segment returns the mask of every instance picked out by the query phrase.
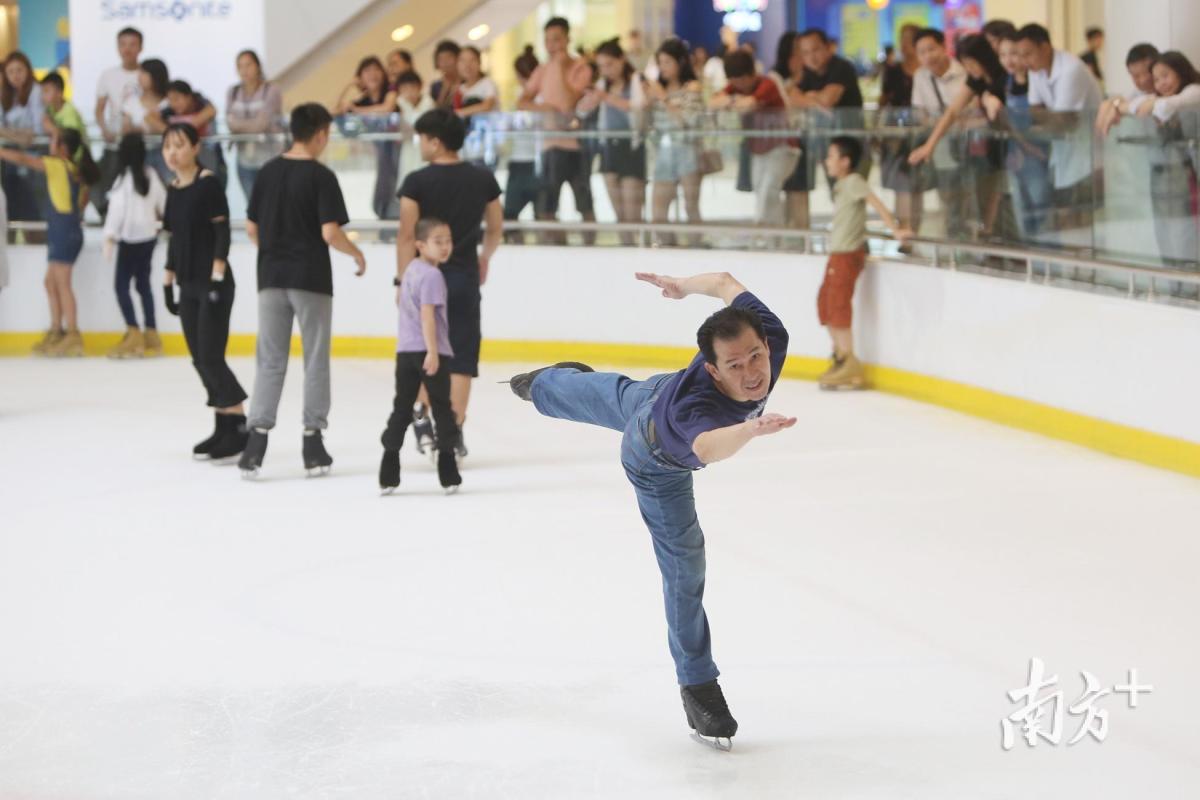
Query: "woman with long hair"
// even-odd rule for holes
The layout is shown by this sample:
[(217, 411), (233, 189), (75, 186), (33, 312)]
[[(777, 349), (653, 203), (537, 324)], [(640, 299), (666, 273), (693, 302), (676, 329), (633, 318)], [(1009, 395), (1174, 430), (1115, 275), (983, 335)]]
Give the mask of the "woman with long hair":
[(100, 172), (77, 129), (63, 128), (52, 137), (49, 155), (41, 156), (0, 148), (0, 160), (21, 166), (33, 172), (43, 173), (50, 200), (47, 218), (48, 267), (44, 283), (50, 312), (50, 328), (44, 338), (34, 346), (34, 354), (53, 356), (83, 356), (83, 342), (78, 326), (76, 300), (72, 287), (72, 269), (83, 245), (82, 214), (87, 201), (88, 187), (100, 180)]
[[(977, 97), (988, 118), (994, 125), (1007, 124), (1002, 118), (1007, 96), (1008, 73), (1004, 68), (996, 52), (983, 34), (972, 34), (964, 37), (957, 45), (957, 56), (969, 78), (949, 104), (926, 141), (910, 153), (908, 160), (910, 165), (915, 166), (930, 158), (937, 144)], [(983, 140), (976, 140), (979, 145), (979, 154), (972, 153), (973, 145), (968, 145), (969, 160), (967, 164), (975, 183), (975, 197), (978, 203), (976, 218), (981, 220), (982, 234), (990, 237), (999, 209), (1001, 180), (1004, 176), (1003, 167), (1004, 151), (1000, 140), (985, 133)]]
[[(1152, 154), (1151, 189), (1154, 224), (1162, 260), (1169, 266), (1195, 270), (1200, 252), (1200, 238), (1195, 217), (1197, 173), (1191, 150), (1180, 141), (1184, 137), (1178, 116), (1181, 112), (1200, 110), (1200, 76), (1188, 58), (1179, 51), (1168, 51), (1158, 56), (1151, 68), (1154, 81), (1154, 97), (1145, 98), (1137, 108), (1136, 115), (1141, 118), (1153, 118), (1164, 141)], [(1183, 286), (1173, 281), (1168, 288), (1173, 293), (1182, 293)]]
[[(267, 80), (258, 56), (254, 50), (244, 50), (235, 58), (239, 81), (228, 90), (226, 108), (226, 123), (232, 134), (265, 134), (281, 132), (282, 95), (277, 85)], [(282, 139), (262, 142), (238, 142), (235, 147), (237, 155), (237, 173), (244, 197), (248, 204), (254, 182), (260, 169), (269, 159), (283, 151)]]
[[(40, 90), (29, 59), (23, 52), (14, 51), (4, 59), (0, 81), (0, 138), (28, 149), (34, 137), (45, 134), (43, 119), (45, 111)], [(10, 221), (42, 221), (45, 196), (42, 189), (44, 182), (24, 166), (24, 162), (5, 159), (0, 181), (8, 200)]]
[[(163, 112), (167, 102), (166, 96), (170, 81), (168, 68), (164, 62), (158, 59), (147, 59), (139, 64), (137, 76), (140, 94), (133, 94), (126, 98), (121, 108), (121, 133), (161, 134), (166, 128)], [(156, 170), (162, 184), (168, 182), (172, 176), (167, 168), (160, 147), (147, 151), (146, 162)]]
[[(361, 60), (355, 72), (355, 78), (343, 90), (332, 110), (333, 115), (356, 115), (364, 130), (372, 132), (396, 131), (399, 121), (391, 117), (397, 110), (398, 90), (389, 86), (386, 69), (377, 56), (367, 56)], [(399, 219), (399, 201), (395, 194), (400, 165), (397, 141), (376, 141), (374, 145), (376, 152), (376, 179), (373, 194), (372, 209), (380, 219)]]
[[(683, 201), (689, 224), (700, 223), (700, 187), (701, 183), (699, 139), (691, 133), (701, 121), (705, 108), (701, 85), (694, 72), (687, 45), (680, 39), (674, 37), (663, 42), (655, 55), (660, 75), (657, 81), (644, 83), (644, 89), (655, 115), (655, 127), (663, 134), (659, 140), (653, 172), (652, 213), (654, 222), (668, 222), (669, 209), (682, 185)], [(663, 237), (664, 243), (674, 244), (674, 237)]]
[[(618, 222), (641, 222), (643, 218), (647, 170), (645, 147), (641, 137), (640, 114), (646, 103), (642, 82), (616, 39), (601, 43), (594, 52), (601, 79), (597, 85), (588, 89), (578, 106), (579, 112), (588, 113), (598, 109), (597, 127), (600, 132), (600, 167)], [(634, 234), (620, 233), (622, 244), (634, 244)], [(604, 136), (607, 131), (616, 136)]]
[[(114, 289), (127, 329), (125, 336), (108, 354), (110, 358), (131, 358), (162, 355), (162, 343), (157, 330), (153, 293), (151, 286), (151, 267), (158, 234), (158, 223), (164, 212), (166, 193), (157, 171), (147, 164), (147, 153), (143, 136), (127, 132), (120, 141), (118, 148), (118, 175), (108, 195), (109, 205), (104, 226), (104, 252), (106, 261), (112, 261), (115, 250), (116, 264)], [(132, 281), (135, 285), (142, 304), (144, 329), (139, 328), (129, 288)]]
[[(780, 38), (777, 47), (775, 64), (767, 74), (776, 84), (787, 108), (798, 107), (798, 99), (803, 94), (799, 88), (799, 83), (804, 74), (804, 64), (800, 44), (800, 32), (787, 30)], [(785, 216), (787, 224), (800, 229), (807, 229), (810, 223), (808, 181), (810, 143), (800, 137), (799, 141), (800, 151), (795, 168), (784, 182), (782, 187), (785, 194)], [(748, 140), (743, 140), (739, 154), (739, 171), (750, 166), (750, 150)]]
[[(168, 188), (163, 217), (163, 230), (170, 235), (164, 278), (164, 301), (169, 312), (179, 316), (193, 365), (205, 388), (208, 406), (216, 411), (213, 435), (193, 447), (194, 458), (224, 462), (242, 453), (248, 436), (243, 403), (247, 396), (225, 359), (235, 287), (233, 271), (227, 261), (230, 243), (229, 211), (225, 194), (215, 175), (200, 165), (201, 139), (195, 127), (187, 123), (174, 123), (167, 128), (163, 138), (164, 158), (176, 176)], [(177, 302), (175, 295), (176, 284), (180, 290)]]
[(147, 59), (139, 64), (138, 75), (139, 94), (131, 95), (126, 99), (121, 109), (122, 119), (122, 133), (162, 133), (166, 126), (162, 114), (170, 81), (166, 64), (158, 59)]

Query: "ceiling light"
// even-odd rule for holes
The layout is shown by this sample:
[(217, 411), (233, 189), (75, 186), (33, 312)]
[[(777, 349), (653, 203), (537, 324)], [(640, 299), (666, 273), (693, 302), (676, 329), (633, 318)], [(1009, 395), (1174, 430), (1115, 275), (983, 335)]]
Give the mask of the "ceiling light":
[(468, 39), (472, 41), (476, 41), (488, 35), (490, 28), (488, 24), (480, 24), (470, 29), (467, 34)]
[(414, 27), (410, 24), (406, 24), (393, 30), (391, 34), (391, 38), (393, 42), (401, 42), (411, 37), (414, 31)]

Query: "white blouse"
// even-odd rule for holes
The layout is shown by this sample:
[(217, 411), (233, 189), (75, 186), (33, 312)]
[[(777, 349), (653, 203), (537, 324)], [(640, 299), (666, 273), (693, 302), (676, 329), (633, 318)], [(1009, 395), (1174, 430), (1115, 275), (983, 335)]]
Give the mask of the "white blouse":
[(166, 199), (165, 189), (156, 171), (147, 165), (145, 172), (150, 186), (145, 197), (138, 193), (131, 178), (127, 172), (118, 177), (108, 196), (109, 205), (104, 227), (104, 238), (129, 243), (140, 243), (156, 239)]

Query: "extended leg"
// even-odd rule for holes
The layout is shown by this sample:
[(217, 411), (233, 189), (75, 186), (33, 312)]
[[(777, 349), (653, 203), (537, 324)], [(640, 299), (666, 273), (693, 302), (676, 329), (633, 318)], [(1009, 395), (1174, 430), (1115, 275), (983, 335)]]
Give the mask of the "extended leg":
[(546, 416), (596, 425), (623, 432), (629, 419), (648, 398), (657, 379), (639, 382), (617, 373), (582, 372), (576, 369), (548, 369), (535, 377), (531, 389), (531, 400), (539, 412)]

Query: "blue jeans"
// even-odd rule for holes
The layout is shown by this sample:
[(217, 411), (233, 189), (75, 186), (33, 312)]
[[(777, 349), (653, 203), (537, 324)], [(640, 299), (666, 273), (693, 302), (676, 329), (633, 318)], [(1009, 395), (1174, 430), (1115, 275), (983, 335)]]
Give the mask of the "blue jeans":
[(538, 375), (531, 386), (533, 403), (539, 412), (550, 417), (597, 425), (623, 432), (621, 458), (627, 477), (634, 487), (641, 515), (649, 530), (662, 577), (670, 649), (680, 685), (700, 684), (715, 679), (720, 674), (711, 656), (710, 630), (702, 603), (705, 580), (705, 544), (695, 507), (691, 469), (672, 463), (648, 437), (653, 405), (670, 374), (659, 375), (640, 382), (615, 373), (584, 373), (571, 369), (550, 369)]
[(256, 167), (246, 166), (239, 162), (237, 163), (237, 172), (240, 184), (247, 207), (248, 208), (253, 187), (256, 179), (262, 167)]
[(156, 329), (154, 298), (151, 288), (151, 271), (152, 259), (157, 240), (136, 243), (120, 242), (118, 246), (115, 279), (115, 289), (120, 309), (127, 326), (137, 328), (138, 324), (129, 288), (131, 281), (135, 283), (142, 305), (145, 325), (146, 329)]

